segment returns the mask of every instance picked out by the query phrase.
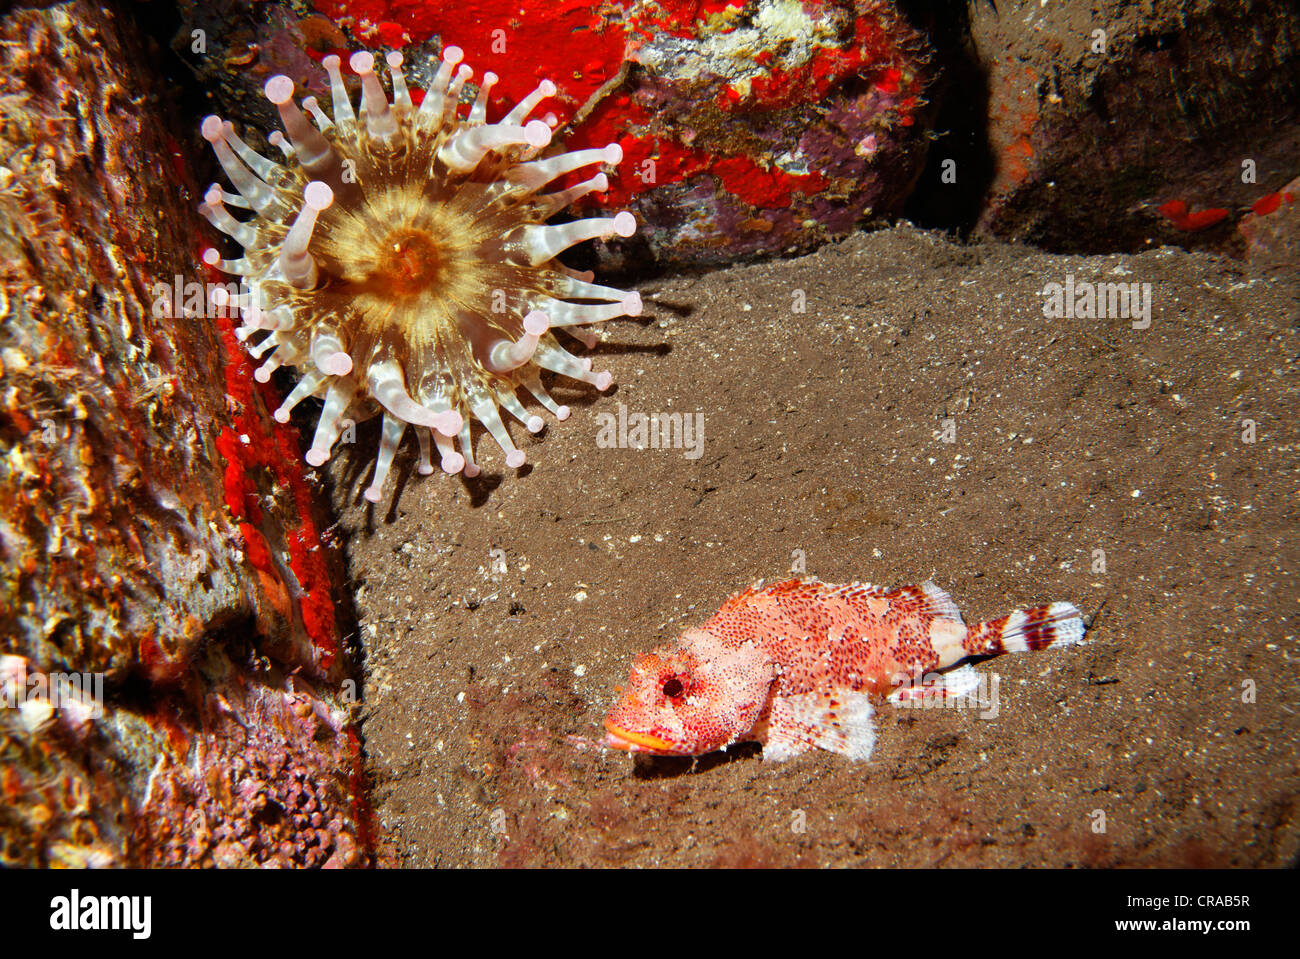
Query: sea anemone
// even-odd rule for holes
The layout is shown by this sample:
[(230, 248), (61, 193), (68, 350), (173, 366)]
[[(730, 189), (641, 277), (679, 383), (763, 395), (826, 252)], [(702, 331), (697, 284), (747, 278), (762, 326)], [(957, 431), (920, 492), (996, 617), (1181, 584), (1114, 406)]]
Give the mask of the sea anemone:
[[(243, 320), (236, 333), (262, 363), (254, 375), (263, 383), (281, 366), (298, 368), (301, 378), (274, 415), (282, 423), (302, 399), (323, 394), (324, 404), (306, 460), (314, 467), (325, 463), (346, 424), (383, 412), (382, 438), (367, 500), (376, 503), (407, 425), (415, 428), (420, 445), (420, 473), (431, 474), (430, 437), (438, 447), (444, 472), (478, 475), (469, 423), (476, 418), (500, 446), (511, 469), (525, 463), (499, 416), (503, 408), (535, 434), (544, 422), (520, 403), (520, 386), (561, 421), (570, 414), (549, 395), (540, 378), (543, 368), (607, 390), (613, 378), (562, 347), (553, 333), (559, 328), (590, 348), (597, 338), (585, 325), (641, 312), (640, 295), (592, 283), (592, 275), (562, 266), (556, 255), (589, 238), (632, 235), (637, 224), (631, 212), (558, 224), (545, 222), (575, 200), (609, 185), (604, 172), (555, 193), (539, 193), (547, 184), (580, 168), (623, 159), (617, 144), (542, 157), (556, 121), (527, 118), (557, 88), (547, 79), (496, 123), (487, 122), (488, 95), (498, 77), (485, 73), (473, 102), (462, 114), (461, 91), (473, 73), (456, 47), (447, 47), (419, 106), (405, 83), (400, 52), (388, 53), (393, 99), (388, 101), (369, 52), (354, 53), (348, 62), (362, 84), (359, 114), (354, 110), (336, 55), (323, 58), (334, 106), (330, 118), (310, 96), (297, 107), (292, 79), (274, 75), (263, 88), (285, 126), (267, 139), (285, 155), (281, 164), (256, 152), (219, 116), (206, 117), (200, 126), (236, 191), (211, 186), (200, 212), (245, 248), (240, 259), (223, 259), (214, 248), (204, 251), (205, 263), (241, 278), (238, 295), (218, 285), (213, 299), (222, 307), (238, 306)], [(250, 209), (254, 216), (240, 220), (228, 208)]]

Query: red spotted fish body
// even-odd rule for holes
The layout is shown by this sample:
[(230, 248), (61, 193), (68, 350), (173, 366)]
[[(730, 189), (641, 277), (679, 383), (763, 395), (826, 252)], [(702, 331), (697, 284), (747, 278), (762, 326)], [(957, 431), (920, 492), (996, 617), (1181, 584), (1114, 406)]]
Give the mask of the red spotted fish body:
[(896, 703), (922, 695), (914, 680), (925, 674), (942, 673), (938, 683), (927, 683), (923, 695), (962, 696), (972, 691), (979, 677), (965, 659), (1081, 643), (1085, 629), (1078, 610), (1067, 602), (1033, 607), (967, 628), (953, 600), (933, 582), (890, 590), (865, 584), (836, 586), (805, 578), (750, 589), (728, 599), (705, 625), (684, 632), (676, 649), (655, 651), (635, 659), (626, 690), (605, 719), (606, 746), (664, 755), (699, 755), (745, 741), (759, 741), (766, 760), (784, 760), (816, 747), (867, 760), (874, 746), (873, 699), (885, 697)]

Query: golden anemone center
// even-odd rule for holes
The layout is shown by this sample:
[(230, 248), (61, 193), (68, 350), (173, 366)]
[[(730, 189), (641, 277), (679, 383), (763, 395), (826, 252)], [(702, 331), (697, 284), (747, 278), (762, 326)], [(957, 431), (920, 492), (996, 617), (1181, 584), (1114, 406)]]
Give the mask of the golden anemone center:
[(407, 228), (390, 233), (384, 242), (378, 265), (380, 277), (395, 297), (415, 296), (444, 281), (448, 257), (442, 247), (428, 232)]

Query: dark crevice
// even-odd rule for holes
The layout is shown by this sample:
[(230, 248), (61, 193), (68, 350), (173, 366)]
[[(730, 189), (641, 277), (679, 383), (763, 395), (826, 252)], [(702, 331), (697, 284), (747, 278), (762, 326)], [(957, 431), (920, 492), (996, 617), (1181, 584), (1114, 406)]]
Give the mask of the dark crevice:
[(927, 95), (938, 107), (930, 136), (932, 140), (925, 166), (913, 192), (903, 207), (903, 215), (919, 226), (947, 231), (965, 239), (976, 225), (995, 174), (995, 160), (987, 134), (990, 89), (987, 70), (979, 60), (970, 36), (970, 12), (967, 0), (905, 0), (898, 5), (913, 26), (928, 37), (936, 50), (933, 71), (935, 78)]

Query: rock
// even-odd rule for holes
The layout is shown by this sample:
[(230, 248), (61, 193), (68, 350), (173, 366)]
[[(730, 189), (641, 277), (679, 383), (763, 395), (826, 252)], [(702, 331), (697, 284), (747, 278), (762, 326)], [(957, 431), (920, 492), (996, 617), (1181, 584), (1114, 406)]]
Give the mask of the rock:
[[(1160, 0), (1138, 5), (1119, 0), (1090, 4), (1011, 0), (969, 5), (972, 62), (963, 74), (950, 53), (944, 68), (966, 81), (948, 92), (950, 110), (987, 121), (968, 141), (938, 140), (919, 190), (935, 194), (930, 207), (964, 192), (988, 193), (976, 225), (980, 233), (1037, 244), (1061, 252), (1139, 251), (1151, 244), (1227, 247), (1233, 243), (1233, 227), (1247, 207), (1300, 173), (1300, 60), (1295, 5), (1241, 1), (1211, 4), (1182, 0)], [(956, 157), (959, 175), (955, 184), (941, 182), (939, 163)]]
[[(359, 797), (348, 798), (356, 761), (355, 738), (344, 721), (322, 738), (305, 737), (267, 704), (290, 692), (288, 674), (327, 715), (342, 714), (352, 665), (340, 644), (348, 614), (339, 612), (334, 559), (322, 540), (317, 492), (302, 473), (297, 434), (274, 423), (227, 318), (184, 314), (184, 305), (209, 314), (198, 271), (197, 190), (168, 117), (159, 83), (144, 67), (153, 60), (129, 22), (90, 2), (69, 2), (7, 12), (0, 22), (0, 364), (4, 365), (0, 411), (0, 610), (6, 708), (0, 708), (0, 779), (7, 813), (0, 820), (0, 864), (148, 864), (178, 857), (155, 843), (159, 825), (185, 821), (161, 799), (177, 771), (205, 768), (195, 757), (238, 756), (252, 726), (338, 792), (337, 807), (358, 835)], [(209, 819), (229, 798), (207, 781), (172, 790), (195, 802), (210, 788)], [(183, 858), (202, 862), (211, 854), (197, 846)]]
[[(560, 88), (544, 107), (572, 127), (555, 141), (554, 151), (618, 142), (625, 153), (608, 192), (590, 203), (634, 210), (641, 225), (632, 241), (598, 250), (602, 262), (641, 268), (722, 263), (758, 255), (806, 250), (849, 231), (864, 218), (897, 212), (925, 161), (929, 46), (886, 0), (707, 0), (701, 3), (625, 0), (596, 7), (571, 0), (485, 0), (470, 7), (382, 0), (318, 0), (319, 14), (295, 19), (287, 4), (266, 3), (256, 18), (237, 17), (238, 8), (187, 3), (175, 47), (218, 94), (224, 109), (267, 133), (279, 125), (259, 91), (268, 76), (283, 72), (302, 82), (302, 93), (325, 94), (323, 71), (304, 62), (346, 46), (402, 46), (415, 82), (444, 44), (461, 46), (476, 79), (491, 70), (501, 78), (490, 97), (494, 110), (505, 111), (547, 77)], [(192, 30), (204, 26), (210, 44), (202, 55), (191, 52)]]
[(1264, 271), (1288, 271), (1294, 274), (1300, 261), (1300, 176), (1279, 190), (1260, 198), (1252, 205), (1251, 212), (1243, 217), (1239, 225), (1239, 231), (1246, 243), (1246, 259), (1253, 269)]
[(718, 264), (762, 254), (803, 252), (848, 233), (865, 218), (898, 212), (924, 162), (928, 47), (889, 2), (791, 4), (781, 0), (724, 5), (713, 16), (656, 23), (653, 32), (633, 18), (625, 64), (626, 80), (591, 103), (568, 142), (571, 147), (618, 141), (626, 156), (613, 189), (599, 202), (614, 207), (630, 206), (647, 227), (617, 249), (625, 263), (635, 263), (645, 254), (660, 266)]

